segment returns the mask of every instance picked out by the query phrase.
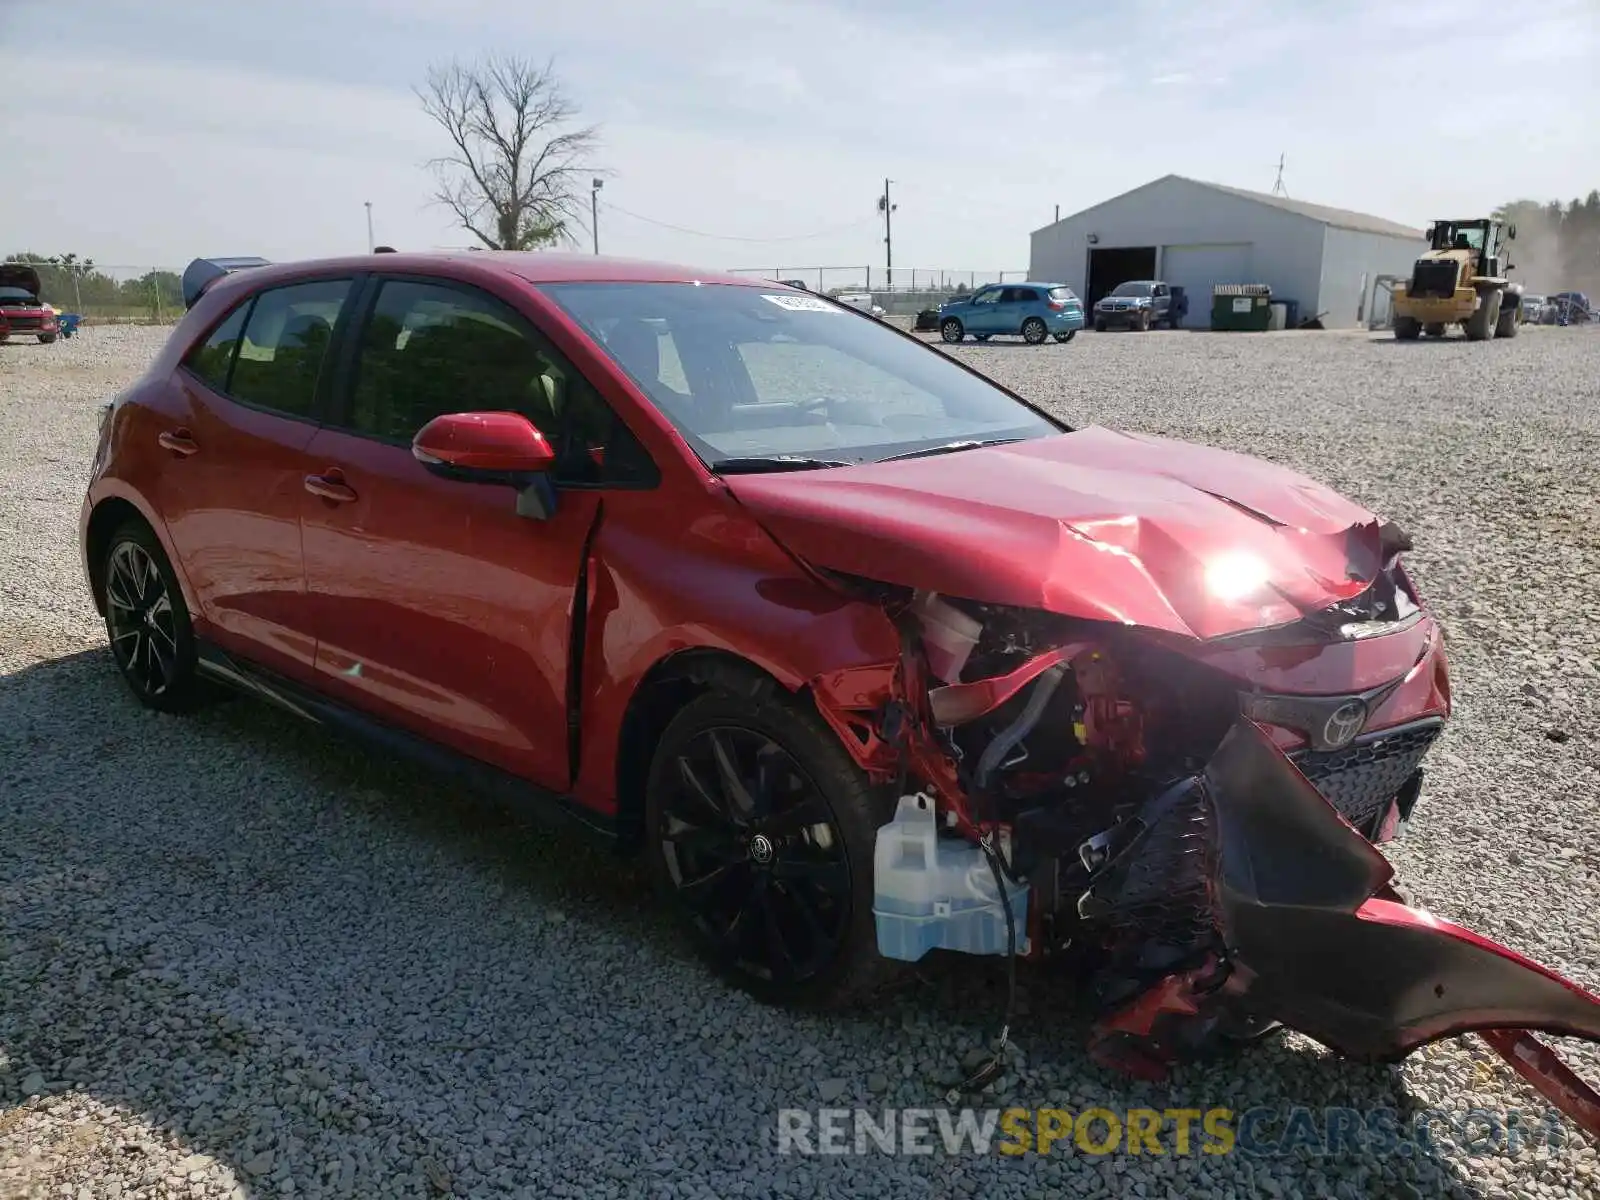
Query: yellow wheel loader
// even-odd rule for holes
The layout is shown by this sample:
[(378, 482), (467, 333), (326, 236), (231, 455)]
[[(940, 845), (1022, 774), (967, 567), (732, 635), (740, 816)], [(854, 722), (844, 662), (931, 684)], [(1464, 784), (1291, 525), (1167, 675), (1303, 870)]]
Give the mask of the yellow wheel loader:
[(1414, 340), (1423, 334), (1441, 338), (1449, 325), (1461, 324), (1469, 341), (1515, 337), (1522, 320), (1522, 284), (1509, 281), (1508, 243), (1515, 238), (1515, 226), (1491, 219), (1435, 222), (1429, 231), (1430, 248), (1416, 261), (1410, 280), (1394, 289), (1392, 303), (1394, 333), (1398, 340)]

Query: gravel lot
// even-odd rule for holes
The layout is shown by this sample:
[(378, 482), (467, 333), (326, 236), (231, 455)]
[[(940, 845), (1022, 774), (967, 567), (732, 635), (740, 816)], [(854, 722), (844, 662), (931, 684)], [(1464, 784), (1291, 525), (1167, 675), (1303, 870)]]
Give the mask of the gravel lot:
[[(98, 405), (153, 356), (165, 331), (97, 328), (56, 346), (0, 345), (0, 1034), (0, 1196), (537, 1196), (1236, 1196), (1600, 1195), (1595, 1148), (1572, 1132), (1557, 1151), (1473, 1154), (1450, 1141), (1411, 1157), (1026, 1157), (780, 1157), (773, 1132), (780, 1107), (940, 1105), (935, 1079), (995, 1032), (1002, 996), (992, 962), (960, 981), (941, 971), (869, 1015), (825, 1021), (764, 1010), (711, 982), (651, 904), (642, 880), (573, 837), (531, 831), (254, 703), (232, 702), (183, 722), (142, 713), (117, 681), (78, 565), (75, 529)], [(1600, 474), (1600, 332), (1531, 329), (1514, 342), (1399, 344), (1365, 334), (1083, 335), (1067, 346), (969, 345), (953, 352), (1071, 419), (1154, 431), (1251, 451), (1310, 472), (1412, 529), (1420, 585), (1449, 625), (1459, 714), (1437, 751), (1417, 819), (1395, 858), (1421, 901), (1600, 988)], [(1544, 1104), (1471, 1039), (1434, 1046), (1397, 1069), (1355, 1067), (1292, 1037), (1154, 1088), (1103, 1075), (1083, 1060), (1083, 1026), (1059, 982), (1025, 973), (1024, 1062), (993, 1103), (1069, 1107), (1312, 1105), (1543, 1112)], [(1568, 1043), (1590, 1080), (1600, 1079), (1600, 1056)]]

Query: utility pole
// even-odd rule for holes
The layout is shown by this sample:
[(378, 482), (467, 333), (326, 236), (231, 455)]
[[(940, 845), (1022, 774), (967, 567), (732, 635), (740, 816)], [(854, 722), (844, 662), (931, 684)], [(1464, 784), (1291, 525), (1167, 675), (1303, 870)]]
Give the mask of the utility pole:
[(892, 291), (892, 214), (897, 206), (891, 203), (890, 192), (891, 179), (885, 178), (883, 194), (878, 201), (878, 209), (883, 214), (885, 223), (886, 273), (886, 288)]
[(1054, 219), (1055, 223), (1059, 223), (1060, 219), (1060, 208), (1059, 204), (1055, 204), (1055, 214)]
[(1279, 162), (1277, 166), (1277, 176), (1271, 194), (1276, 195), (1281, 195), (1287, 198), (1288, 194), (1283, 178), (1286, 155), (1281, 153)]
[(598, 192), (603, 186), (603, 181), (599, 178), (593, 178), (591, 188), (591, 223), (593, 242), (593, 252), (597, 257), (600, 253), (598, 239)]
[(372, 201), (364, 201), (366, 212), (368, 239), (368, 245), (369, 253), (374, 252), (375, 243), (373, 230)]

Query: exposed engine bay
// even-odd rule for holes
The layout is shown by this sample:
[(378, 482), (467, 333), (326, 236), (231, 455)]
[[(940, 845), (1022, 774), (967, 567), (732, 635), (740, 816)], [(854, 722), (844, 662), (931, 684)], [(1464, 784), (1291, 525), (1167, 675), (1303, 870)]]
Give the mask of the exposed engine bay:
[[(1386, 528), (1382, 568), (1363, 591), (1291, 624), (1205, 641), (1147, 629), (963, 600), (831, 574), (832, 582), (880, 603), (902, 634), (899, 664), (841, 672), (813, 683), (819, 709), (873, 776), (916, 801), (880, 833), (878, 922), (883, 953), (914, 960), (930, 947), (1041, 958), (1069, 951), (1082, 959), (1099, 1017), (1089, 1050), (1097, 1062), (1149, 1078), (1162, 1078), (1172, 1063), (1284, 1023), (1349, 1056), (1392, 1060), (1436, 1039), (1475, 1030), (1590, 1132), (1600, 1132), (1600, 1096), (1575, 1079), (1528, 1028), (1600, 1038), (1600, 1001), (1524, 958), (1406, 905), (1377, 846), (1398, 835), (1420, 794), (1423, 761), (1451, 705), (1440, 636), (1397, 559), (1406, 542)], [(941, 840), (896, 872), (893, 860), (918, 809), (930, 809)], [(934, 857), (939, 871), (918, 881), (917, 864)]]

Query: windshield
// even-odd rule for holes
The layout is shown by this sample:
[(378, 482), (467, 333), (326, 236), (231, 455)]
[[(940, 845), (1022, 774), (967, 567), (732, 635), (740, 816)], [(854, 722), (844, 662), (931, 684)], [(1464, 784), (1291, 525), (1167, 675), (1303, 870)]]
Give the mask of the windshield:
[(1125, 282), (1117, 286), (1110, 294), (1119, 297), (1149, 297), (1152, 293), (1152, 284), (1148, 282)]
[(724, 460), (778, 456), (864, 463), (953, 442), (1033, 439), (1066, 430), (945, 356), (883, 325), (811, 296), (769, 293), (755, 287), (677, 283), (567, 283), (543, 288), (632, 378), (710, 466)]
[(1460, 226), (1450, 222), (1441, 222), (1435, 227), (1433, 244), (1435, 249), (1459, 249), (1484, 250), (1486, 231), (1483, 227)]
[(26, 290), (12, 287), (0, 287), (0, 305), (34, 307), (38, 302), (35, 296)]

